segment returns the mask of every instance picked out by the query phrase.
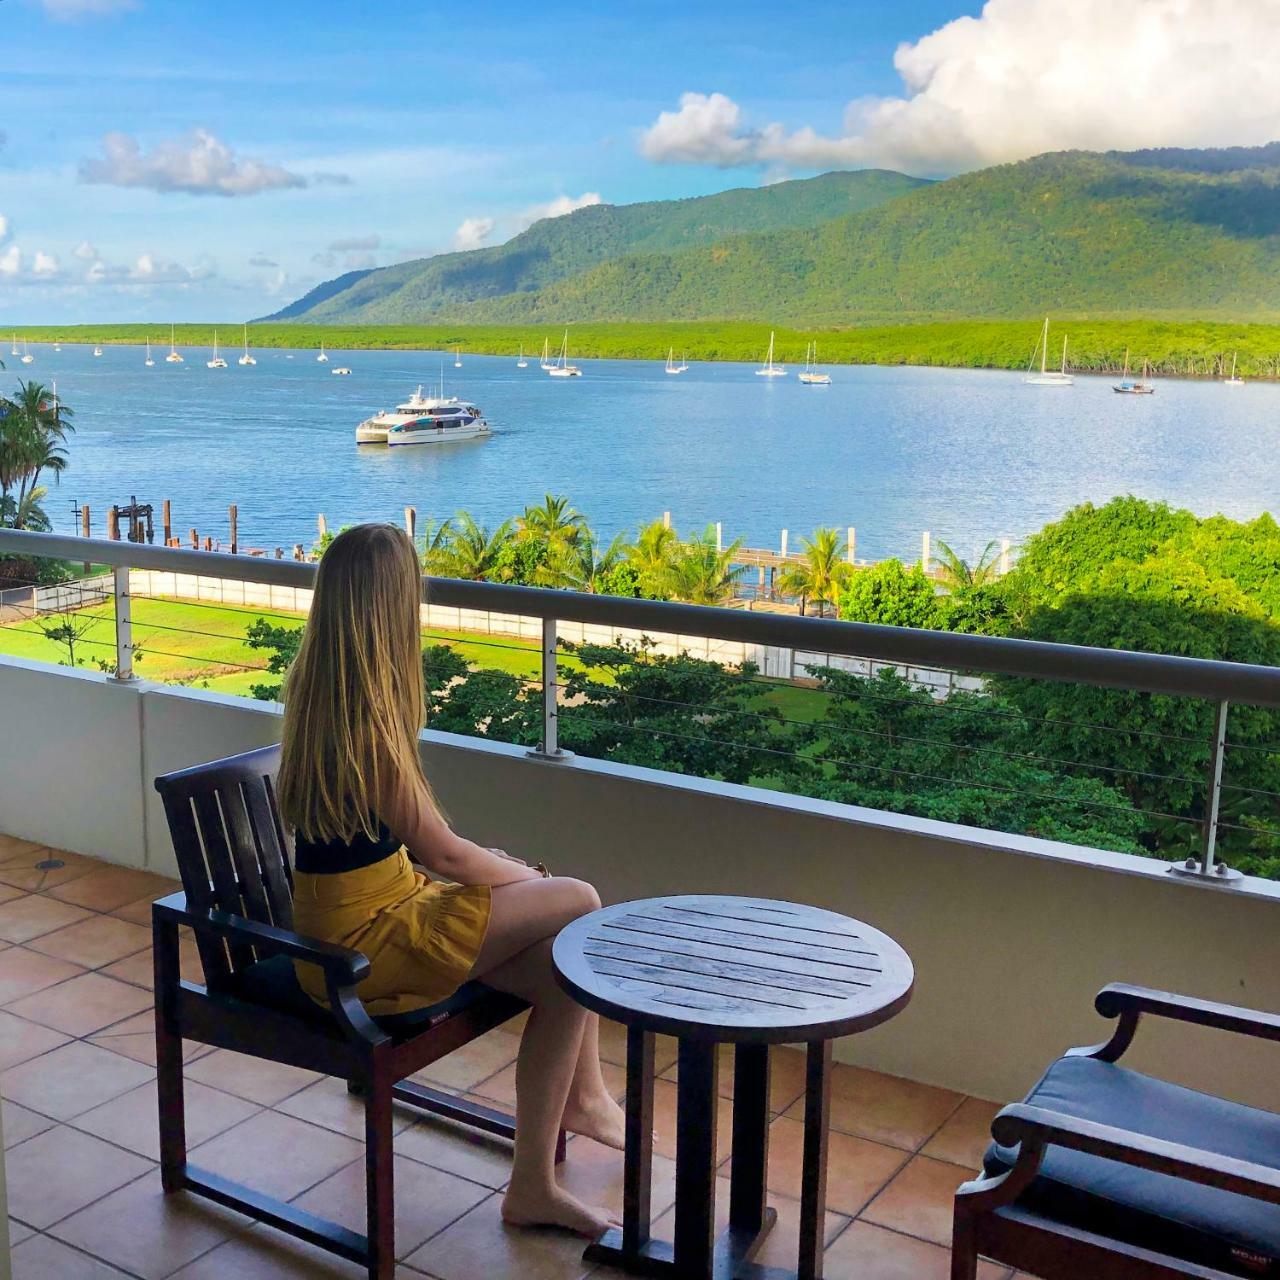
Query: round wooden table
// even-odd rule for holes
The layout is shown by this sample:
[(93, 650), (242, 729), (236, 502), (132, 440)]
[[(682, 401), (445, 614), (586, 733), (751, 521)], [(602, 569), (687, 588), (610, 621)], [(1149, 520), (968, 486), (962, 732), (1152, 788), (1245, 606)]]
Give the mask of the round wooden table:
[[(559, 982), (583, 1005), (628, 1027), (623, 1225), (587, 1248), (586, 1258), (638, 1274), (692, 1278), (793, 1274), (812, 1280), (822, 1275), (831, 1040), (885, 1023), (908, 1004), (915, 977), (909, 956), (889, 936), (847, 916), (801, 904), (742, 897), (697, 895), (655, 898), (610, 906), (573, 922), (558, 935), (552, 952)], [(773, 1273), (751, 1262), (776, 1218), (766, 1201), (769, 1112), (769, 1047), (781, 1043), (805, 1043), (807, 1051), (798, 1271)], [(654, 1034), (678, 1037), (676, 1195), (674, 1244), (650, 1238), (650, 1202), (653, 1114)], [(735, 1044), (729, 1227), (717, 1241), (714, 1226), (719, 1043)]]

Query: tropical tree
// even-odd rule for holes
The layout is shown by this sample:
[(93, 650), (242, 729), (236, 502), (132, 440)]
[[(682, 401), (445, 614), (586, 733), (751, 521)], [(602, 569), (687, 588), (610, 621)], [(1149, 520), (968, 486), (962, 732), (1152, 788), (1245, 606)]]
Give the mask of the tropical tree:
[(778, 577), (777, 585), (783, 593), (800, 597), (800, 612), (804, 615), (808, 601), (813, 601), (818, 607), (819, 616), (824, 616), (827, 604), (831, 605), (834, 613), (838, 605), (840, 590), (853, 571), (847, 560), (845, 539), (836, 528), (822, 527), (815, 531), (813, 537), (802, 539), (804, 562), (788, 566)]
[(948, 592), (955, 593), (981, 588), (997, 580), (999, 576), (999, 544), (993, 539), (986, 544), (976, 561), (972, 563), (965, 560), (946, 542), (938, 541), (939, 555), (932, 558), (932, 565), (937, 572), (937, 579)]
[(40, 504), (46, 488), (39, 483), (43, 474), (51, 474), (57, 481), (67, 464), (67, 454), (63, 446), (67, 432), (74, 429), (69, 421), (74, 411), (60, 404), (43, 383), (19, 381), (17, 393), (13, 398), (0, 398), (0, 524), (16, 528), (48, 529), (48, 523)]
[(593, 533), (588, 531), (572, 546), (572, 554), (566, 558), (563, 567), (566, 580), (563, 585), (575, 590), (600, 594), (609, 593), (609, 587), (616, 584), (617, 570), (626, 563), (628, 545), (623, 535), (617, 535), (605, 548)]
[(501, 554), (511, 537), (511, 521), (506, 521), (492, 531), (466, 512), (460, 512), (449, 525), (447, 534), (437, 535), (435, 548), (428, 547), (431, 571), (443, 576), (479, 581), (495, 576)]
[(544, 544), (551, 550), (574, 543), (588, 531), (585, 517), (571, 505), (567, 497), (547, 494), (541, 506), (527, 506), (522, 514), (515, 521), (516, 536), (521, 540), (530, 540)]
[(636, 571), (645, 594), (658, 598), (666, 598), (670, 593), (670, 574), (672, 563), (680, 544), (677, 532), (662, 520), (656, 520), (641, 527), (635, 541), (627, 550), (626, 557), (629, 564)]
[(741, 539), (722, 549), (718, 548), (715, 528), (709, 525), (702, 535), (679, 544), (673, 553), (668, 573), (669, 594), (675, 599), (689, 603), (709, 605), (722, 605), (734, 596), (737, 584), (745, 572), (745, 567), (734, 565), (733, 561), (741, 545)]

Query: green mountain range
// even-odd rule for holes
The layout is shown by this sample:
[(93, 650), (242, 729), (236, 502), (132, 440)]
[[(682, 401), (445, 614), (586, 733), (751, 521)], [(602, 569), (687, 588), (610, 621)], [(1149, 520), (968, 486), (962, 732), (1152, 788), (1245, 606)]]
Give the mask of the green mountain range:
[(738, 234), (810, 228), (874, 206), (927, 183), (898, 173), (869, 170), (835, 173), (758, 188), (735, 189), (710, 196), (618, 206), (604, 204), (588, 206), (558, 218), (543, 219), (502, 245), (414, 260), (379, 269), (354, 271), (322, 284), (268, 319), (332, 322), (404, 323), (457, 316), (471, 304), (534, 292), (626, 254), (658, 254), (709, 245)]
[(883, 171), (845, 173), (699, 199), (617, 207), (599, 206), (537, 224), (503, 246), (401, 264), (324, 284), (273, 318), (325, 322), (400, 322), (440, 320), (462, 323), (731, 319), (805, 324), (957, 317), (1012, 317), (1043, 312), (1261, 317), (1280, 313), (1280, 143), (1265, 147), (1116, 153), (1058, 152), (929, 184)]

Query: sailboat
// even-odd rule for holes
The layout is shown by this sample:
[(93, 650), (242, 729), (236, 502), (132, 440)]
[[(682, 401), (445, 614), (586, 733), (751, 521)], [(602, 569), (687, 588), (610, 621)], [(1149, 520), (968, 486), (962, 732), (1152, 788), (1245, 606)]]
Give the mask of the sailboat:
[(103, 353), (102, 347), (95, 345), (93, 352), (93, 357), (101, 357)]
[(454, 368), (462, 368), (461, 349), (460, 345), (455, 348), (455, 355)]
[(213, 355), (211, 359), (206, 362), (208, 368), (213, 369), (224, 369), (228, 367), (226, 360), (220, 356), (218, 349), (217, 331), (215, 328), (213, 339)]
[(322, 363), (327, 363), (330, 357), (326, 354), (323, 341), (321, 341), (319, 352), (316, 357), (316, 361)]
[(549, 358), (549, 337), (544, 340), (544, 350), (541, 357), (540, 364), (540, 368), (544, 370), (549, 370), (551, 366)]
[(764, 377), (782, 377), (787, 375), (785, 368), (774, 364), (775, 332), (771, 331), (770, 341), (764, 363), (760, 369), (756, 370), (756, 375)]
[[(1067, 340), (1064, 334), (1061, 367), (1060, 371), (1047, 370), (1047, 352), (1049, 325), (1049, 318), (1046, 316), (1040, 340), (1032, 356), (1024, 382), (1030, 385), (1059, 386), (1069, 386), (1073, 384), (1073, 378), (1066, 371), (1066, 362)], [(1037, 375), (1033, 370), (1036, 351), (1040, 353), (1040, 369)]]
[(675, 364), (673, 356), (673, 346), (669, 351), (666, 364), (665, 372), (670, 375), (677, 375), (686, 371), (688, 367), (683, 358), (679, 365)]
[(148, 334), (146, 341), (146, 354), (144, 364), (147, 367), (153, 367), (155, 363), (151, 350), (150, 343)]
[(247, 323), (243, 327), (243, 353), (238, 359), (237, 363), (242, 366), (254, 366), (257, 362), (255, 357), (250, 354), (247, 338)]
[(519, 349), (519, 353), (517, 363), (517, 367), (522, 369), (528, 367), (528, 362), (523, 354), (522, 344)]
[(23, 354), (21, 358), (21, 363), (26, 364), (30, 364), (34, 362), (34, 357), (29, 353), (27, 341), (24, 336), (23, 343)]
[(1147, 380), (1148, 363), (1144, 361), (1142, 378), (1136, 382), (1129, 379), (1129, 349), (1126, 347), (1121, 383), (1113, 385), (1113, 389), (1117, 394), (1144, 395), (1154, 394), (1155, 389)]
[(1231, 376), (1224, 380), (1224, 385), (1231, 386), (1240, 386), (1244, 385), (1244, 380), (1237, 376), (1237, 354), (1233, 352), (1233, 357), (1231, 369)]
[(562, 349), (558, 361), (547, 369), (549, 375), (555, 377), (582, 377), (580, 368), (567, 362), (567, 328), (565, 329), (562, 344)]
[(829, 374), (817, 370), (816, 363), (816, 341), (807, 345), (805, 370), (798, 375), (800, 382), (807, 385), (830, 385), (831, 379)]
[(174, 327), (171, 323), (171, 348), (170, 352), (165, 358), (166, 363), (177, 364), (183, 363), (184, 357), (176, 351), (176, 347), (174, 337)]
[(61, 353), (61, 347), (60, 342), (55, 340), (53, 347), (53, 351), (56, 353)]
[(18, 342), (15, 331), (12, 338), (11, 350), (10, 355), (16, 357), (19, 355)]

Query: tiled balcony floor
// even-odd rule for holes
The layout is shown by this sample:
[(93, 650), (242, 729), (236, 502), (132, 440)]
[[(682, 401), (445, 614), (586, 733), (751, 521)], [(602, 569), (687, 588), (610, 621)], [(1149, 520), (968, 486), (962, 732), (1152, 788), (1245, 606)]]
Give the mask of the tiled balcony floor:
[[(148, 924), (150, 900), (176, 887), (170, 881), (0, 836), (0, 1077), (15, 1280), (117, 1280), (122, 1276), (192, 1280), (362, 1276), (364, 1272), (193, 1197), (162, 1196), (158, 1178)], [(976, 1166), (995, 1107), (988, 1103), (853, 1067), (836, 1066), (832, 1101), (826, 1275), (832, 1280), (946, 1280), (952, 1191)], [(362, 1112), (339, 1083), (308, 1073), (191, 1045), (188, 1072), (189, 1145), (197, 1162), (363, 1230)], [(505, 1147), (402, 1114), (396, 1141), (397, 1243), (404, 1278), (564, 1280), (618, 1274), (581, 1263), (582, 1241), (558, 1234), (505, 1229), (497, 1209), (509, 1166)], [(795, 1050), (775, 1052), (770, 1160), (771, 1199), (780, 1218), (760, 1261), (793, 1266), (800, 1162), (802, 1062)], [(423, 1073), (435, 1084), (510, 1106), (518, 1038), (504, 1028), (455, 1053)], [(660, 1043), (654, 1200), (657, 1234), (670, 1234), (674, 1163), (674, 1046)], [(579, 1137), (571, 1140), (562, 1178), (582, 1197), (621, 1208), (621, 1156)], [(621, 1094), (624, 1037), (610, 1024), (603, 1037), (609, 1079)], [(987, 1265), (982, 1280), (1009, 1280), (1007, 1269)], [(64, 865), (42, 872), (36, 864), (52, 857)], [(724, 1093), (732, 1095), (732, 1068), (722, 1073)], [(183, 960), (200, 980), (193, 947)]]

